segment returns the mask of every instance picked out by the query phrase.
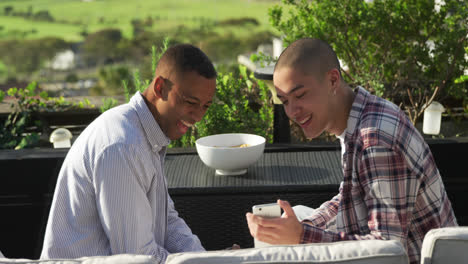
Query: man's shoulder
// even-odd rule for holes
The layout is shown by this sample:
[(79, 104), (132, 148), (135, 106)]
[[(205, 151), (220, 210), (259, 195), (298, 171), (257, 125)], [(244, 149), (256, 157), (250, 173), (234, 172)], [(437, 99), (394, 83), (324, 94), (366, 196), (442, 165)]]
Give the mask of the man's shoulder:
[(373, 146), (377, 145), (390, 148), (405, 148), (410, 144), (419, 144), (424, 141), (422, 137), (406, 115), (400, 108), (391, 102), (382, 98), (375, 96), (371, 96), (363, 109), (360, 121), (357, 128), (359, 137), (361, 137), (364, 145)]
[(138, 115), (135, 109), (131, 105), (125, 104), (111, 109), (103, 113), (90, 124), (89, 128), (111, 135), (115, 135), (121, 133), (127, 133), (135, 131), (135, 127), (139, 125)]
[(104, 149), (112, 146), (127, 145), (140, 145), (143, 143), (144, 133), (135, 110), (130, 105), (126, 104), (111, 109), (103, 113), (90, 124), (80, 135), (73, 145), (77, 144), (76, 151), (85, 152), (81, 154), (85, 155), (88, 152), (98, 153)]
[(137, 114), (135, 109), (129, 104), (124, 104), (117, 106), (108, 110), (103, 113), (95, 120), (99, 124), (105, 123), (108, 122), (113, 122), (117, 124), (121, 122), (126, 122), (130, 121), (126, 119), (130, 118), (133, 119), (132, 117), (137, 117)]
[(368, 126), (378, 126), (380, 122), (390, 122), (396, 125), (400, 122), (405, 122), (404, 113), (400, 108), (391, 102), (382, 98), (372, 95), (370, 95), (367, 102), (364, 106), (362, 111), (361, 124)]

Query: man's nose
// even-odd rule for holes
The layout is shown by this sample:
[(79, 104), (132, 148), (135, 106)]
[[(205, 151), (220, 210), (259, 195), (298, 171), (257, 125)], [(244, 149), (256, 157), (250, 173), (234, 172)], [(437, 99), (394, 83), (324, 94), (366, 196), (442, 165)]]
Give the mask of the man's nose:
[(193, 118), (195, 122), (197, 122), (201, 121), (203, 117), (206, 112), (206, 110), (202, 108), (197, 108), (199, 109), (193, 110), (192, 114), (192, 118)]
[(286, 114), (290, 119), (295, 120), (298, 116), (300, 112), (300, 108), (297, 105), (290, 102), (287, 106), (284, 106)]

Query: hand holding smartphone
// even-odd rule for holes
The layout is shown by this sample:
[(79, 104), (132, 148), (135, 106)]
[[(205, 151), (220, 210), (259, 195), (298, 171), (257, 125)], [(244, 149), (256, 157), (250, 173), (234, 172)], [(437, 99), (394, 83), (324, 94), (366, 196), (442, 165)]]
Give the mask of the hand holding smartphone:
[[(266, 218), (274, 218), (281, 217), (281, 210), (280, 206), (276, 203), (268, 203), (270, 204), (265, 204), (255, 205), (252, 207), (252, 211), (254, 215), (260, 216)], [(263, 242), (254, 239), (254, 247), (257, 248), (265, 247), (270, 245), (270, 244)]]

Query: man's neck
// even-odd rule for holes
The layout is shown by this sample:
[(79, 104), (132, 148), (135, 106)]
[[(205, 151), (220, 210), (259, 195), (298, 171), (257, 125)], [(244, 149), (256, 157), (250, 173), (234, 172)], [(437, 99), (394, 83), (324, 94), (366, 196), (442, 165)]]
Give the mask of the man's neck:
[(155, 104), (157, 100), (156, 96), (153, 95), (155, 94), (152, 94), (149, 88), (142, 92), (142, 97), (143, 97), (146, 104), (153, 116), (157, 123), (159, 124), (160, 120), (159, 119), (159, 113), (157, 109)]
[(345, 82), (340, 89), (341, 91), (339, 95), (341, 96), (337, 98), (336, 113), (335, 124), (334, 128), (330, 132), (338, 136), (344, 132), (347, 127), (347, 123), (350, 111), (355, 98), (355, 94), (351, 88)]

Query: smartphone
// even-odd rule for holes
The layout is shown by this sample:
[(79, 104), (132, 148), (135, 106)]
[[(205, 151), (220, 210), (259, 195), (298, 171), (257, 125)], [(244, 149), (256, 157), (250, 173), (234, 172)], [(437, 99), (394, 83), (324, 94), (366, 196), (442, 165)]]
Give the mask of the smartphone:
[[(267, 204), (253, 205), (252, 210), (253, 214), (267, 218), (272, 218), (281, 217), (281, 210), (280, 206), (276, 203), (271, 203)], [(260, 248), (268, 246), (270, 246), (270, 244), (254, 239), (254, 247), (256, 248)]]

